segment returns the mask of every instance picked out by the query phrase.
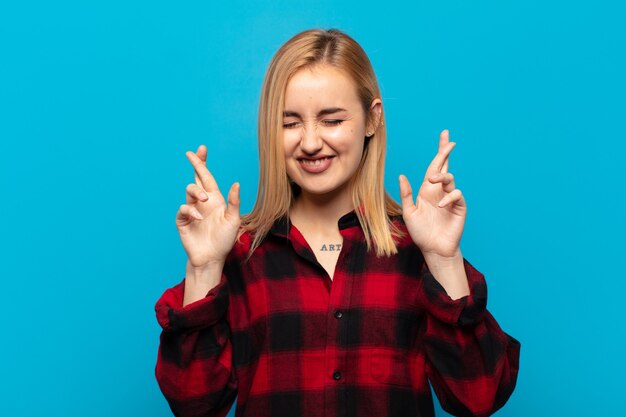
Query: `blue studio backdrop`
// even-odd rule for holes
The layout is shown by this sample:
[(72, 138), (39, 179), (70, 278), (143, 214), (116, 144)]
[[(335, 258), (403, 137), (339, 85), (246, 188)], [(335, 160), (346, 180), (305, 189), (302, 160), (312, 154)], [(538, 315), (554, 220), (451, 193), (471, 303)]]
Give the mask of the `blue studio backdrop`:
[(154, 315), (154, 304), (163, 291), (183, 279), (186, 257), (173, 221), (193, 175), (184, 153), (206, 143), (210, 168), (224, 191), (235, 181), (241, 182), (242, 210), (248, 212), (255, 201), (258, 176), (256, 122), (260, 85), (269, 60), (277, 48), (295, 33), (313, 27), (342, 29), (359, 41), (372, 60), (381, 85), (388, 126), (387, 188), (398, 199), (397, 175), (404, 172), (416, 187), (437, 150), (439, 132), (447, 127), (456, 144), (449, 166), (468, 203), (468, 217), (460, 249), (485, 276), (489, 286), (488, 306), (504, 330), (522, 341), (521, 366), (516, 392), (497, 416), (614, 416), (623, 411), (624, 339), (622, 296), (626, 288), (623, 258), (625, 226), (624, 182), (625, 6), (619, 1), (482, 1), (392, 2), (280, 0), (271, 2), (149, 1), (29, 1), (0, 3), (0, 138), (2, 326), (0, 346), (0, 415), (9, 417), (36, 416), (168, 416), (172, 414), (153, 377), (160, 330)]

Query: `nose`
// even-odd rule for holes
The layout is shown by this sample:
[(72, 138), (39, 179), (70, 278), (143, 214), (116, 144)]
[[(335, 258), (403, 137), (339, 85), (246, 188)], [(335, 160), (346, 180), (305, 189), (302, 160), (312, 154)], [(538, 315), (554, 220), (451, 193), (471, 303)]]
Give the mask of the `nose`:
[(322, 149), (323, 145), (323, 141), (319, 133), (315, 124), (308, 124), (303, 127), (301, 135), (300, 147), (303, 152), (309, 155), (317, 154)]

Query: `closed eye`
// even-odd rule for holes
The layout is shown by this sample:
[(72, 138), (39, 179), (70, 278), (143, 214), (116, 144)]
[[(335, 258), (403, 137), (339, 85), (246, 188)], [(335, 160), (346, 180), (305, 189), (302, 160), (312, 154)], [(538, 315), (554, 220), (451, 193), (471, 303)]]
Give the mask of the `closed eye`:
[(283, 123), (283, 128), (288, 128), (286, 129), (295, 128), (297, 126), (298, 122), (290, 122), (286, 123)]
[(331, 120), (324, 120), (323, 123), (327, 124), (325, 125), (335, 126), (340, 124), (344, 121), (339, 119), (338, 119), (335, 119)]

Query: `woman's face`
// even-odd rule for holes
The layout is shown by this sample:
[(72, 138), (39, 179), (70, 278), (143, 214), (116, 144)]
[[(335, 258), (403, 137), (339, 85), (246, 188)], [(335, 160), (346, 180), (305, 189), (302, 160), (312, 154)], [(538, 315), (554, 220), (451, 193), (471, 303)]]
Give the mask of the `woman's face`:
[[(334, 67), (322, 64), (311, 68), (304, 68), (295, 73), (287, 84), (283, 117), (283, 143), (287, 174), (301, 189), (303, 193), (324, 194), (349, 191), (347, 187), (348, 182), (357, 170), (363, 154), (366, 131), (366, 117), (352, 80)], [(378, 98), (372, 105), (380, 105)]]

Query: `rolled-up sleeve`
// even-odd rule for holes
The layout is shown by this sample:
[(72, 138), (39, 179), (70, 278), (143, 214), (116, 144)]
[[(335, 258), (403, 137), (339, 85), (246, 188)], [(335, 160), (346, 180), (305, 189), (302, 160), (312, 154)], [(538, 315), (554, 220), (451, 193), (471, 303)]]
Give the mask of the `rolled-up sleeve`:
[(156, 303), (155, 309), (158, 322), (164, 331), (190, 331), (202, 329), (213, 325), (224, 317), (228, 304), (227, 280), (222, 276), (220, 283), (209, 291), (205, 297), (183, 307), (183, 303), (185, 279), (175, 286), (167, 290)]
[(464, 265), (470, 290), (470, 294), (453, 301), (424, 264), (422, 268), (422, 301), (427, 312), (424, 344), (427, 375), (439, 399), (443, 409), (454, 415), (461, 416), (489, 416), (504, 405), (512, 393), (516, 384), (519, 366), (520, 342), (504, 332), (487, 309), (487, 288), (484, 276), (464, 258)]
[(226, 318), (229, 300), (227, 279), (223, 275), (220, 283), (208, 292), (205, 297), (182, 307), (185, 279), (177, 285), (166, 290), (155, 305), (157, 320), (162, 328), (155, 372), (159, 386), (175, 416), (182, 417), (225, 417), (231, 407), (237, 394), (237, 382), (233, 368), (231, 334)]

